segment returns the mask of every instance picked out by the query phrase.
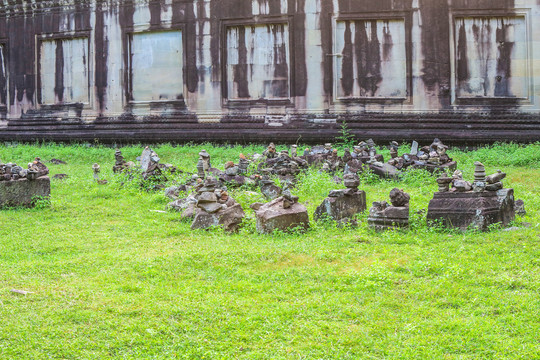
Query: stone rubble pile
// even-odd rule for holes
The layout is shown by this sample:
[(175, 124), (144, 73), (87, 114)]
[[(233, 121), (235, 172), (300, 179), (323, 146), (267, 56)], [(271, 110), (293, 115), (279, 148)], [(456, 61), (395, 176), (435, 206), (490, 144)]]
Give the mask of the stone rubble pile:
[(282, 180), (294, 181), (296, 176), (302, 171), (308, 168), (308, 162), (297, 155), (297, 149), (294, 144), (291, 149), (291, 155), (287, 149), (278, 153), (274, 144), (271, 143), (263, 153), (262, 161), (258, 164), (257, 170), (262, 176), (277, 175)]
[(241, 205), (236, 202), (233, 198), (229, 196), (226, 190), (218, 188), (218, 181), (212, 177), (207, 177), (202, 185), (197, 189), (194, 218), (191, 229), (206, 229), (217, 226), (223, 227), (226, 231), (233, 232), (237, 231), (245, 215)]

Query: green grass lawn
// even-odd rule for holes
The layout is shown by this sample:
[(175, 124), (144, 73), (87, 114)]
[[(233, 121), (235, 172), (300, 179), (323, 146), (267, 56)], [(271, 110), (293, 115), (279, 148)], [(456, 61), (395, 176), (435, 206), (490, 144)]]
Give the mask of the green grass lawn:
[[(467, 179), (472, 179), (474, 160), (483, 161), (489, 174), (499, 168), (508, 173), (504, 187), (514, 187), (516, 198), (524, 199), (528, 215), (515, 221), (518, 230), (462, 233), (427, 227), (424, 215), (413, 215), (409, 231), (372, 232), (366, 225), (364, 215), (358, 228), (337, 229), (333, 224), (312, 222), (312, 228), (305, 234), (256, 235), (254, 215), (247, 205), (263, 198), (232, 190), (249, 215), (241, 232), (230, 235), (219, 230), (191, 231), (189, 223), (179, 221), (179, 213), (160, 213), (169, 201), (162, 193), (140, 191), (136, 184), (121, 185), (121, 177), (113, 178), (114, 149), (100, 146), (42, 144), (0, 147), (0, 160), (26, 164), (39, 155), (44, 161), (59, 157), (69, 165), (48, 165), (52, 174), (67, 173), (70, 179), (52, 182), (51, 207), (0, 210), (0, 359), (232, 359), (539, 359), (540, 351), (540, 143), (527, 146), (504, 144), (468, 152), (449, 149)], [(383, 181), (365, 175), (360, 189), (366, 190), (368, 202), (386, 199), (391, 188), (399, 186), (411, 194), (411, 214), (426, 208), (437, 186), (434, 178), (419, 171), (408, 173), (402, 183)], [(167, 145), (153, 147), (164, 162), (171, 163), (186, 171), (194, 172), (198, 151), (204, 147), (211, 153), (213, 166), (222, 168), (226, 160), (238, 160), (238, 153), (262, 152), (263, 146), (220, 148), (208, 145), (178, 147)], [(311, 214), (334, 186), (328, 175), (310, 171), (301, 180), (295, 192)], [(93, 180), (91, 164), (98, 161), (109, 185), (97, 185)], [(141, 154), (142, 145), (121, 148), (128, 161)], [(31, 291), (27, 296), (13, 293), (11, 289)]]

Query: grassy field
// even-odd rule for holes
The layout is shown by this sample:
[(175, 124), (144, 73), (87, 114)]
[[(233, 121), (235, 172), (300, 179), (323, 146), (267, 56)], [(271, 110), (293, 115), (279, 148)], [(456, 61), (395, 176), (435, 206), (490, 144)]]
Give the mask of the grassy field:
[[(364, 176), (360, 187), (367, 192), (368, 203), (387, 198), (390, 190), (397, 186), (411, 193), (411, 231), (372, 232), (363, 220), (358, 228), (337, 229), (332, 223), (314, 223), (307, 233), (256, 235), (253, 214), (246, 206), (262, 198), (239, 191), (232, 192), (249, 214), (241, 233), (229, 235), (219, 230), (191, 232), (189, 223), (180, 222), (178, 213), (160, 213), (169, 201), (162, 193), (141, 191), (136, 184), (121, 185), (123, 179), (113, 176), (114, 149), (101, 146), (43, 144), (0, 147), (0, 160), (27, 164), (36, 155), (45, 160), (60, 158), (69, 165), (49, 165), (52, 174), (67, 173), (70, 179), (52, 182), (52, 206), (33, 209), (11, 209), (0, 211), (0, 359), (8, 359), (352, 359), (540, 359), (540, 143), (527, 146), (504, 144), (468, 152), (450, 149), (467, 179), (472, 179), (474, 160), (483, 161), (489, 173), (499, 168), (508, 173), (504, 187), (513, 187), (517, 198), (525, 199), (528, 215), (516, 219), (517, 230), (494, 229), (487, 233), (446, 231), (425, 225), (425, 215), (414, 214), (427, 206), (437, 187), (434, 178), (422, 172), (409, 172), (401, 184)], [(222, 168), (226, 160), (237, 160), (239, 153), (262, 152), (262, 146), (220, 148), (208, 144), (180, 147), (165, 145), (153, 147), (163, 160), (194, 173), (198, 150), (205, 147), (212, 155), (213, 166)], [(338, 188), (327, 175), (309, 171), (294, 192), (308, 208), (310, 215), (331, 189)], [(102, 186), (93, 181), (91, 163), (100, 162), (103, 176), (110, 184)], [(142, 145), (121, 148), (128, 161), (141, 154)], [(28, 295), (15, 294), (12, 289), (30, 291)]]

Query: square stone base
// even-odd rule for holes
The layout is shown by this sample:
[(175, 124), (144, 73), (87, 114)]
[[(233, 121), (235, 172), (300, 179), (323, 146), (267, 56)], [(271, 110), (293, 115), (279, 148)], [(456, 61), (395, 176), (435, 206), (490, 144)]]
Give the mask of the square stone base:
[(33, 207), (35, 204), (35, 197), (50, 197), (50, 178), (47, 176), (43, 176), (35, 180), (22, 179), (7, 181), (0, 181), (0, 208), (5, 207)]
[(433, 199), (429, 202), (427, 218), (429, 224), (439, 220), (445, 227), (456, 228), (463, 230), (470, 228), (476, 228), (483, 231), (488, 229), (489, 225), (500, 223), (505, 226), (515, 219), (513, 189), (503, 189), (498, 191), (470, 192), (451, 192), (435, 193)]

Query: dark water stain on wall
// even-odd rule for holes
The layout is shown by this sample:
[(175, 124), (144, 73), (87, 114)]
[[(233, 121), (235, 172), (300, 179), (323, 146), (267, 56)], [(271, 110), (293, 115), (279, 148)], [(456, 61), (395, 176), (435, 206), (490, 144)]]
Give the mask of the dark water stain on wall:
[[(205, 8), (205, 4), (204, 0), (197, 0), (197, 6), (198, 28), (198, 49), (199, 63), (203, 65), (205, 60), (204, 57), (204, 50), (203, 52), (204, 44), (204, 31), (205, 23), (207, 20), (207, 16)], [(206, 75), (206, 71), (199, 71), (199, 82), (203, 82)]]
[(509, 88), (509, 81), (511, 78), (511, 57), (514, 44), (513, 42), (507, 41), (507, 35), (509, 24), (505, 24), (504, 19), (501, 19), (501, 27), (496, 28), (496, 40), (498, 47), (499, 55), (497, 59), (497, 76), (495, 84), (495, 96), (500, 97), (502, 96), (507, 97), (513, 96)]
[[(283, 39), (278, 46), (274, 45), (274, 80), (272, 80), (272, 97), (283, 98), (287, 98), (289, 95), (289, 61), (287, 57), (287, 48), (286, 50), (287, 43)], [(283, 38), (289, 35), (285, 32), (285, 28), (283, 25), (273, 26), (272, 30), (274, 39), (279, 37)]]
[(268, 0), (269, 12), (270, 15), (277, 15), (281, 13), (281, 1), (279, 0)]
[(472, 29), (474, 40), (478, 47), (480, 55), (479, 61), (481, 61), (481, 73), (483, 81), (483, 95), (486, 96), (488, 95), (488, 90), (491, 84), (491, 80), (488, 74), (488, 69), (491, 58), (490, 56), (491, 52), (491, 28), (490, 23), (487, 19), (483, 18), (480, 21), (480, 26), (476, 23), (473, 24)]
[(4, 45), (3, 44), (0, 48), (0, 105), (7, 105), (7, 71), (6, 67), (7, 65), (5, 56), (6, 50)]
[(148, 6), (150, 13), (150, 28), (159, 28), (161, 25), (161, 11), (162, 7), (161, 0), (150, 0), (149, 4), (148, 2)]
[[(127, 3), (119, 7), (119, 9), (115, 9), (115, 11), (118, 11), (119, 16), (119, 20), (121, 28), (122, 42), (123, 65), (123, 69), (130, 69), (130, 49), (129, 43), (130, 39), (129, 32), (133, 27), (134, 22), (133, 17), (135, 12), (134, 3)], [(130, 93), (131, 88), (129, 71), (124, 71), (123, 82), (124, 95), (126, 99), (133, 100)]]
[(347, 21), (345, 24), (344, 45), (342, 52), (342, 70), (341, 85), (345, 96), (351, 96), (353, 92), (354, 78), (354, 64), (352, 36), (351, 26), (351, 22)]
[(448, 19), (449, 9), (448, 0), (419, 0), (422, 26), (421, 27), (421, 40), (423, 57), (424, 57), (421, 77), (428, 91), (432, 92), (439, 96), (439, 102), (444, 109), (450, 105), (450, 44), (450, 30), (448, 24)]
[(467, 56), (468, 52), (467, 45), (467, 36), (464, 22), (462, 21), (459, 26), (457, 46), (457, 78), (459, 83), (467, 82), (470, 76), (468, 66), (468, 60)]
[[(246, 38), (245, 34), (246, 28), (243, 26), (238, 26), (238, 64), (234, 66), (233, 73), (233, 81), (237, 83), (238, 91), (238, 98), (250, 98), (248, 83), (248, 72), (247, 55)], [(229, 94), (230, 97), (233, 94)]]
[(325, 29), (331, 29), (333, 21), (332, 16), (334, 12), (333, 0), (321, 0), (321, 13), (319, 18), (321, 31), (321, 42), (323, 59), (324, 85), (324, 93), (326, 96), (327, 102), (331, 101), (333, 94), (333, 78), (334, 80), (333, 63), (334, 60), (332, 55), (333, 51), (333, 42), (332, 33), (329, 31), (325, 31)]
[(306, 59), (306, 49), (305, 26), (306, 17), (305, 12), (305, 0), (289, 0), (288, 4), (289, 6), (288, 10), (290, 14), (294, 14), (293, 22), (291, 25), (293, 28), (293, 47), (295, 63), (294, 74), (294, 84), (291, 90), (291, 96), (296, 97), (305, 96), (308, 83), (308, 79)]
[[(374, 96), (382, 79), (381, 72), (381, 63), (380, 44), (377, 33), (377, 21), (360, 21), (356, 22), (355, 46), (357, 62), (358, 81), (361, 91), (361, 95)], [(370, 38), (368, 38), (367, 31), (370, 31)]]
[(197, 18), (192, 4), (187, 4), (184, 8), (186, 27), (186, 48), (186, 80), (188, 92), (193, 93), (197, 92), (199, 78), (198, 74), (197, 59), (197, 42), (195, 36), (197, 24)]
[(105, 30), (105, 25), (104, 21), (105, 11), (102, 3), (98, 3), (96, 7), (96, 20), (94, 41), (95, 55), (95, 82), (98, 110), (101, 115), (106, 109), (106, 93), (108, 77), (107, 67), (109, 40)]
[(55, 40), (56, 50), (55, 57), (56, 55), (55, 64), (55, 86), (54, 90), (57, 102), (62, 103), (64, 96), (64, 57), (63, 44), (61, 39)]
[(382, 55), (382, 59), (385, 61), (389, 61), (391, 56), (392, 50), (394, 44), (393, 43), (392, 35), (390, 31), (389, 22), (385, 20), (383, 30), (383, 38), (384, 36), (382, 51), (383, 51)]

